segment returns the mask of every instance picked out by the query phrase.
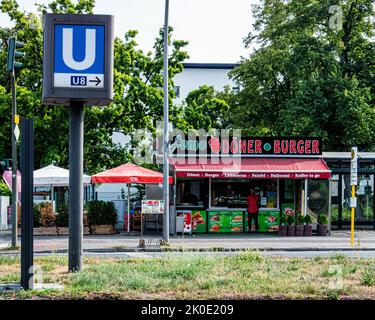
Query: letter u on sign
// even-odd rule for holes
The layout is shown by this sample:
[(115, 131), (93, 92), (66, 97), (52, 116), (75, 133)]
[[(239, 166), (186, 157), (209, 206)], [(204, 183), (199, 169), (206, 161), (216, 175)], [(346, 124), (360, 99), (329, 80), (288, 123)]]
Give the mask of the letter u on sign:
[(96, 57), (95, 49), (96, 45), (96, 29), (86, 29), (85, 34), (86, 32), (85, 51), (85, 56), (84, 60), (80, 61), (76, 61), (73, 56), (73, 28), (63, 28), (63, 33), (62, 37), (63, 39), (62, 44), (63, 60), (66, 65), (72, 69), (79, 71), (85, 70), (90, 68), (94, 64)]

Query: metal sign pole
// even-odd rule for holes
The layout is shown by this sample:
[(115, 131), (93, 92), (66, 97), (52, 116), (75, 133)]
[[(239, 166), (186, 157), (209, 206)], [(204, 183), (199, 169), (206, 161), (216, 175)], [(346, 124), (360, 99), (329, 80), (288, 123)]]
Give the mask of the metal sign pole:
[(84, 119), (83, 102), (76, 101), (70, 103), (69, 134), (69, 271), (73, 272), (81, 270), (82, 266), (82, 257), (83, 251), (82, 247), (83, 233), (83, 129)]
[(33, 289), (33, 277), (34, 273), (33, 266), (33, 219), (34, 215), (33, 206), (33, 182), (34, 160), (34, 125), (32, 119), (22, 119), (22, 130), (21, 153), (22, 190), (21, 199), (22, 203), (21, 208), (22, 212), (21, 217), (22, 232), (21, 239), (21, 285), (25, 290), (29, 289)]
[(168, 159), (169, 153), (168, 151), (169, 147), (169, 127), (168, 92), (169, 83), (168, 78), (168, 27), (169, 5), (169, 0), (166, 0), (165, 5), (164, 37), (164, 103), (163, 116), (164, 120), (163, 141), (163, 194), (164, 206), (163, 229), (163, 238), (168, 244), (169, 240), (169, 157)]
[(354, 235), (355, 215), (355, 209), (357, 205), (356, 191), (356, 187), (358, 182), (358, 178), (357, 174), (358, 170), (358, 148), (354, 146), (351, 150), (351, 178), (350, 183), (352, 187), (351, 194), (350, 204), (351, 210), (351, 246), (354, 247)]

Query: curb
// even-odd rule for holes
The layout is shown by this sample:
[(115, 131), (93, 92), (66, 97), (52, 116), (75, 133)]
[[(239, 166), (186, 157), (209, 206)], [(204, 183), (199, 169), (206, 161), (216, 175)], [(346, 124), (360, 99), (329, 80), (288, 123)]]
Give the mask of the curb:
[[(86, 249), (83, 250), (84, 253), (133, 253), (137, 252), (144, 253), (151, 252), (149, 253), (153, 253), (184, 252), (244, 252), (248, 251), (269, 252), (328, 252), (332, 251), (343, 252), (348, 252), (375, 251), (375, 248), (339, 248), (335, 247), (327, 248), (260, 248), (224, 248), (220, 247), (216, 248), (171, 248), (146, 248), (131, 247), (127, 248), (108, 248)], [(63, 254), (68, 253), (68, 249), (58, 249), (56, 250), (48, 250), (34, 251), (34, 254)], [(7, 251), (2, 254), (21, 254), (17, 252)]]

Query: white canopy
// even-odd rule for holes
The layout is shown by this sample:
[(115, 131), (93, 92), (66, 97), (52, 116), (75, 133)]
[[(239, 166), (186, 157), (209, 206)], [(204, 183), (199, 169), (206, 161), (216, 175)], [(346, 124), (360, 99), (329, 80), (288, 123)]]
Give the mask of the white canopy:
[[(55, 186), (69, 186), (69, 170), (58, 167), (51, 164), (48, 166), (35, 171), (34, 172), (34, 186), (46, 186), (50, 185)], [(91, 177), (87, 175), (83, 175), (83, 184), (86, 185), (90, 184)]]

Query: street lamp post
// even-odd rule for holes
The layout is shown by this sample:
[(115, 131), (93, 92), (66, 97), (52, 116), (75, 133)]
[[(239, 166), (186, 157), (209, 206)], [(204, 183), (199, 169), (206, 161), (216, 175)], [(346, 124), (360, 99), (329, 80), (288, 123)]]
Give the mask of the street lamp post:
[(163, 139), (163, 194), (164, 208), (163, 231), (163, 238), (165, 242), (169, 242), (169, 157), (169, 120), (168, 97), (168, 56), (168, 27), (169, 5), (169, 0), (165, 0), (165, 4), (164, 34), (164, 97), (163, 118), (164, 122)]

